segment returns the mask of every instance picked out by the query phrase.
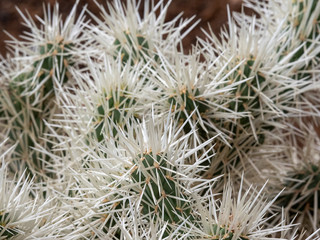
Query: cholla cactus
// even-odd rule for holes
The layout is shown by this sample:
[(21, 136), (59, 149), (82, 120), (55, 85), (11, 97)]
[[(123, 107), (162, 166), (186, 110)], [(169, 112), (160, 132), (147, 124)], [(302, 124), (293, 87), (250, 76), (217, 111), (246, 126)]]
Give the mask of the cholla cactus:
[[(308, 54), (302, 54), (295, 58), (297, 49), (287, 50), (292, 42), (292, 31), (287, 26), (287, 18), (279, 19), (275, 25), (264, 22), (265, 18), (260, 19), (239, 15), (235, 20), (229, 19), (229, 30), (224, 32), (222, 40), (218, 40), (213, 34), (208, 34), (208, 42), (202, 41), (205, 59), (210, 62), (215, 61), (215, 66), (226, 71), (225, 75), (229, 74), (235, 68), (234, 73), (228, 76), (228, 84), (232, 85), (232, 90), (225, 93), (224, 107), (226, 112), (235, 115), (211, 120), (226, 136), (232, 148), (227, 147), (225, 143), (218, 143), (216, 148), (218, 153), (216, 162), (220, 162), (219, 157), (223, 158), (225, 163), (235, 166), (241, 162), (243, 166), (249, 165), (246, 160), (251, 151), (264, 142), (270, 133), (275, 127), (279, 128), (281, 119), (301, 113), (304, 105), (309, 103), (298, 102), (303, 106), (297, 107), (297, 100), (309, 91), (314, 82), (313, 78), (296, 78), (300, 65), (304, 70), (302, 62), (308, 62), (313, 55), (315, 46), (308, 48)], [(304, 42), (299, 42), (295, 47), (299, 49), (303, 48)], [(218, 62), (212, 57), (216, 55), (222, 60)], [(264, 7), (269, 9), (269, 5), (265, 2)], [(209, 171), (214, 173), (214, 167)], [(217, 47), (209, 47), (213, 44)], [(273, 1), (270, 5), (276, 4)], [(224, 68), (227, 63), (228, 68)], [(319, 88), (316, 83), (315, 88)]]
[[(139, 4), (135, 1), (127, 1), (125, 6), (119, 1), (115, 1), (112, 5), (108, 3), (107, 11), (102, 5), (97, 5), (100, 9), (103, 20), (90, 13), (90, 14), (97, 23), (97, 25), (91, 26), (90, 31), (97, 44), (96, 48), (100, 50), (99, 54), (103, 52), (111, 56), (119, 58), (125, 64), (133, 65), (141, 61), (145, 64), (151, 60), (148, 59), (158, 60), (157, 52), (165, 53), (165, 55), (171, 55), (183, 38), (193, 27), (188, 27), (193, 19), (182, 20), (179, 16), (169, 22), (165, 22), (166, 13), (170, 3), (164, 4), (163, 0), (156, 3), (145, 1), (143, 5), (144, 9), (143, 17), (138, 12)], [(161, 12), (158, 16), (157, 11)]]
[[(124, 220), (127, 225), (129, 220), (134, 217), (140, 222), (139, 235), (144, 231), (142, 226), (148, 229), (149, 224), (160, 224), (167, 227), (163, 228), (162, 237), (178, 236), (186, 232), (187, 227), (183, 226), (184, 220), (195, 221), (194, 210), (196, 197), (202, 191), (203, 187), (193, 186), (195, 182), (211, 184), (212, 180), (203, 180), (197, 177), (196, 166), (183, 165), (184, 159), (190, 157), (197, 149), (187, 149), (188, 137), (178, 137), (176, 126), (172, 121), (158, 125), (153, 122), (145, 122), (141, 125), (136, 125), (128, 129), (128, 133), (120, 132), (116, 139), (109, 138), (105, 140), (104, 144), (97, 147), (93, 152), (102, 152), (104, 157), (98, 162), (93, 158), (88, 158), (86, 164), (75, 165), (69, 171), (78, 183), (75, 194), (85, 196), (86, 209), (90, 209), (87, 214), (91, 224), (87, 222), (83, 227), (92, 225), (91, 231), (97, 236), (113, 236), (121, 239), (122, 234), (119, 230), (119, 222)], [(99, 186), (105, 186), (102, 191)], [(98, 139), (92, 141), (99, 143)], [(76, 168), (78, 173), (73, 173)]]
[(61, 21), (58, 10), (58, 4), (56, 4), (52, 14), (50, 7), (41, 22), (42, 25), (40, 30), (32, 20), (27, 18), (21, 13), (26, 25), (31, 31), (30, 36), (23, 36), (27, 41), (24, 42), (13, 39), (10, 44), (13, 52), (13, 56), (7, 63), (2, 65), (1, 71), (2, 73), (1, 84), (3, 87), (0, 94), (1, 100), (1, 124), (5, 132), (13, 143), (18, 142), (11, 160), (18, 160), (17, 169), (26, 167), (34, 173), (37, 172), (41, 175), (48, 175), (52, 176), (51, 159), (33, 149), (38, 148), (52, 149), (52, 144), (49, 138), (45, 139), (44, 137), (49, 131), (43, 121), (49, 121), (57, 110), (56, 101), (58, 100), (56, 96), (62, 87), (70, 78), (69, 69), (77, 60), (75, 49), (84, 38), (79, 38), (82, 32), (83, 13), (75, 23), (75, 6), (63, 25)]
[[(276, 197), (268, 202), (265, 201), (263, 194), (263, 189), (265, 188), (266, 184), (259, 190), (251, 186), (244, 192), (242, 188), (244, 183), (241, 180), (240, 188), (235, 191), (234, 188), (229, 179), (224, 188), (222, 198), (218, 200), (214, 197), (210, 196), (209, 201), (209, 212), (205, 208), (201, 214), (201, 220), (203, 233), (202, 237), (209, 239), (227, 239), (231, 240), (235, 239), (239, 240), (256, 239), (283, 239), (291, 226), (289, 225), (284, 225), (283, 219), (272, 226), (268, 225), (267, 221), (274, 217), (274, 216), (268, 218), (268, 213), (272, 205), (277, 197)], [(275, 238), (277, 233), (282, 233), (277, 236), (281, 238)]]
[[(169, 4), (144, 1), (144, 16), (138, 14), (139, 4), (132, 0), (123, 5), (120, 0), (114, 0), (106, 9), (97, 3), (101, 13), (101, 19), (84, 9), (76, 21), (75, 14), (77, 3), (65, 21), (60, 20), (57, 3), (52, 11), (48, 7), (39, 29), (31, 18), (22, 15), (31, 32), (20, 41), (14, 39), (10, 41), (11, 55), (0, 60), (0, 113), (1, 163), (0, 239), (214, 239), (218, 240), (277, 239), (319, 239), (319, 138), (320, 134), (319, 69), (320, 46), (319, 41), (320, 2), (315, 0), (258, 2), (247, 0), (245, 4), (259, 14), (259, 18), (242, 13), (229, 15), (229, 29), (222, 31), (219, 39), (211, 32), (206, 33), (207, 40), (200, 40), (188, 55), (184, 53), (181, 41), (194, 26), (188, 27), (193, 18), (182, 21), (181, 15), (169, 22), (164, 21)], [(84, 20), (86, 14), (90, 15), (95, 23)], [(260, 190), (251, 186), (262, 184)]]
[(319, 219), (319, 203), (318, 199), (319, 189), (319, 137), (312, 125), (306, 124), (301, 121), (300, 124), (295, 123), (295, 127), (288, 123), (289, 132), (282, 131), (284, 137), (281, 139), (274, 140), (273, 144), (279, 145), (278, 150), (267, 153), (261, 154), (262, 158), (256, 161), (265, 161), (266, 166), (263, 172), (263, 178), (269, 178), (274, 184), (270, 184), (270, 195), (276, 195), (280, 189), (284, 189), (273, 206), (277, 209), (283, 207), (288, 221), (298, 222), (301, 223), (298, 232), (302, 235), (305, 231), (308, 235), (317, 230), (320, 226)]
[[(51, 196), (49, 188), (43, 188), (41, 183), (39, 184), (34, 182), (35, 178), (30, 178), (26, 171), (13, 173), (8, 171), (8, 164), (5, 163), (4, 159), (10, 156), (15, 150), (15, 146), (13, 146), (0, 157), (1, 160), (0, 171), (0, 239), (21, 239), (52, 238), (59, 236), (66, 225), (68, 227), (67, 212), (57, 207), (60, 206), (59, 202), (55, 196)], [(5, 142), (1, 144), (2, 148)], [(46, 198), (42, 197), (46, 195)]]

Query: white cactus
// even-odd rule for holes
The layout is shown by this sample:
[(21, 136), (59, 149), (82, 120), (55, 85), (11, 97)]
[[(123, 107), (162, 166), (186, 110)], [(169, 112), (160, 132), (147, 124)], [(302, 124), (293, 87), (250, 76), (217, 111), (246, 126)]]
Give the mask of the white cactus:
[[(320, 43), (320, 2), (315, 0), (258, 2), (246, 0), (244, 4), (254, 10), (259, 16), (248, 16), (243, 13), (229, 14), (228, 30), (222, 30), (220, 38), (209, 32), (205, 33), (207, 40), (199, 40), (188, 55), (183, 52), (182, 40), (194, 26), (188, 27), (193, 19), (182, 20), (181, 15), (169, 22), (164, 21), (169, 4), (144, 1), (144, 16), (138, 14), (139, 4), (134, 0), (127, 0), (126, 6), (119, 0), (114, 0), (106, 9), (98, 3), (102, 18), (97, 17), (84, 8), (79, 17), (75, 14), (78, 1), (65, 21), (60, 20), (57, 3), (52, 12), (49, 6), (39, 28), (30, 17), (22, 15), (26, 25), (30, 30), (21, 41), (13, 39), (9, 42), (10, 55), (0, 60), (0, 183), (0, 239), (225, 239), (229, 240), (266, 239), (320, 239), (319, 192), (320, 101), (318, 96), (320, 88), (319, 73)], [(86, 15), (91, 15), (94, 23), (85, 20)]]

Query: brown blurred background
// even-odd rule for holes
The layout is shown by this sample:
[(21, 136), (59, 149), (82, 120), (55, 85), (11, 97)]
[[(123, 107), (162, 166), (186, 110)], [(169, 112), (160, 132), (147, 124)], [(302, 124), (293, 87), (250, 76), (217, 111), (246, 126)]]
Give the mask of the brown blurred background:
[[(171, 19), (181, 12), (183, 12), (183, 18), (189, 18), (196, 14), (196, 18), (194, 21), (201, 18), (201, 22), (197, 26), (187, 37), (184, 41), (184, 45), (185, 49), (189, 49), (192, 43), (196, 43), (196, 36), (205, 37), (200, 28), (208, 29), (208, 22), (214, 32), (218, 33), (221, 27), (227, 20), (227, 4), (232, 11), (241, 11), (241, 4), (242, 0), (173, 0), (168, 11), (167, 20)], [(6, 48), (4, 42), (10, 38), (3, 32), (5, 30), (18, 39), (21, 33), (27, 29), (21, 24), (22, 20), (15, 7), (17, 7), (23, 12), (28, 11), (32, 17), (36, 15), (43, 17), (43, 3), (53, 5), (56, 1), (60, 2), (60, 11), (63, 17), (67, 16), (74, 4), (75, 0), (0, 0), (0, 54), (4, 55), (6, 52)], [(78, 12), (80, 12), (83, 5), (87, 4), (89, 10), (99, 16), (99, 10), (93, 0), (80, 0), (80, 5), (78, 8)], [(98, 0), (99, 3), (104, 3), (105, 5), (106, 0)]]

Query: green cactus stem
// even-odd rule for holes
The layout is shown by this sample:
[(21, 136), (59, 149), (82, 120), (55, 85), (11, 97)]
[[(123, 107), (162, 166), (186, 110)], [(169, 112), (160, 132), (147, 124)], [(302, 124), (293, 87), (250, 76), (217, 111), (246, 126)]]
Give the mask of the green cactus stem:
[[(96, 136), (98, 141), (101, 142), (103, 139), (103, 129), (107, 123), (108, 118), (117, 126), (122, 127), (128, 123), (124, 120), (128, 117), (128, 113), (136, 103), (136, 100), (126, 93), (126, 90), (119, 92), (117, 92), (114, 94), (112, 93), (104, 98), (107, 103), (106, 106), (102, 105), (98, 106), (97, 111), (99, 116), (94, 123), (96, 124), (95, 129)], [(115, 137), (118, 131), (115, 127), (112, 127), (112, 136)], [(137, 120), (138, 116), (132, 116)], [(129, 122), (130, 124), (130, 119)]]
[[(214, 163), (215, 160), (213, 156), (212, 161), (216, 168), (207, 173), (208, 178), (214, 177), (225, 173), (226, 166), (230, 164), (234, 166), (238, 165), (241, 161), (238, 150), (241, 150), (241, 152), (246, 153), (254, 146), (264, 143), (265, 138), (264, 131), (271, 131), (274, 127), (271, 125), (265, 125), (259, 124), (259, 126), (254, 126), (257, 137), (257, 139), (255, 139), (250, 121), (250, 119), (259, 119), (261, 116), (261, 104), (259, 94), (257, 90), (262, 91), (269, 86), (264, 86), (266, 79), (262, 74), (253, 70), (255, 64), (255, 60), (253, 56), (249, 56), (251, 57), (242, 65), (238, 69), (231, 77), (230, 83), (232, 84), (243, 81), (230, 91), (230, 102), (225, 106), (230, 112), (241, 113), (249, 113), (246, 115), (230, 121), (213, 118), (209, 120), (214, 123), (227, 134), (229, 138), (228, 142), (231, 148), (221, 141), (217, 142), (215, 149), (219, 154), (220, 156), (224, 156), (224, 162)], [(249, 80), (242, 81), (247, 78)]]
[[(259, 72), (254, 73), (252, 69), (254, 67), (255, 61), (254, 57), (252, 55), (245, 63), (242, 69), (239, 69), (234, 77), (233, 82), (238, 82), (244, 79), (248, 78), (248, 80), (243, 82), (239, 84), (237, 88), (233, 89), (231, 93), (235, 100), (232, 100), (227, 107), (233, 112), (243, 113), (245, 112), (249, 112), (250, 116), (245, 116), (238, 119), (234, 122), (225, 122), (224, 127), (227, 131), (233, 133), (233, 138), (237, 136), (251, 132), (250, 129), (251, 127), (249, 118), (256, 119), (261, 116), (261, 104), (259, 94), (256, 90), (263, 91), (269, 86), (264, 86), (266, 80), (264, 76)], [(257, 135), (257, 144), (263, 144), (265, 139), (263, 132), (264, 130), (271, 131), (275, 128), (271, 125), (260, 125), (262, 126), (257, 126), (255, 130)], [(230, 144), (233, 145), (231, 140)], [(250, 79), (250, 77), (254, 77)]]
[[(192, 120), (197, 120), (198, 117), (196, 112), (194, 112), (195, 110), (199, 113), (201, 117), (205, 117), (205, 115), (209, 109), (208, 105), (206, 103), (205, 99), (201, 98), (199, 89), (194, 88), (190, 91), (183, 87), (180, 93), (175, 94), (168, 99), (168, 101), (170, 104), (177, 120), (182, 124), (183, 124), (187, 121), (188, 117), (192, 115)], [(189, 133), (192, 127), (188, 121), (184, 126), (185, 133)], [(200, 124), (197, 124), (197, 128), (199, 129), (201, 135), (205, 135), (205, 131)]]
[(68, 77), (66, 73), (68, 66), (73, 64), (70, 59), (71, 57), (70, 50), (74, 44), (68, 43), (70, 44), (64, 44), (62, 39), (56, 44), (48, 43), (45, 45), (40, 47), (40, 54), (45, 55), (49, 55), (41, 60), (35, 62), (34, 65), (35, 68), (39, 67), (38, 65), (41, 64), (40, 66), (39, 78), (40, 82), (49, 77), (49, 78), (44, 85), (44, 95), (52, 91), (54, 86), (52, 77), (55, 73), (55, 77), (59, 80), (61, 84), (67, 83)]
[[(160, 153), (154, 154), (151, 152), (147, 152), (138, 156), (138, 158), (134, 160), (135, 167), (131, 174), (133, 182), (137, 183), (138, 188), (137, 193), (142, 194), (141, 201), (142, 213), (147, 216), (154, 217), (154, 215), (166, 222), (173, 224), (178, 224), (182, 223), (183, 219), (189, 218), (189, 222), (195, 220), (191, 214), (192, 210), (191, 205), (187, 198), (187, 196), (183, 193), (177, 179), (176, 168), (169, 163), (165, 154)], [(169, 226), (165, 233), (169, 234), (170, 230)]]
[[(225, 240), (233, 240), (234, 232), (232, 231), (228, 231), (228, 229), (226, 227), (222, 226), (219, 227), (216, 223), (214, 226), (213, 224), (213, 236), (209, 239), (218, 240), (222, 239)], [(236, 239), (237, 240), (249, 240), (249, 238), (245, 236), (241, 236)]]
[(122, 62), (123, 64), (127, 64), (130, 59), (130, 64), (131, 66), (135, 65), (136, 62), (141, 59), (145, 62), (147, 62), (146, 56), (149, 56), (149, 45), (147, 39), (143, 36), (138, 34), (135, 36), (128, 32), (124, 32), (125, 37), (126, 41), (124, 43), (117, 39), (113, 42), (116, 47), (118, 55), (120, 52)]
[[(177, 181), (176, 168), (170, 165), (167, 160), (165, 154), (159, 153), (154, 156), (152, 152), (145, 153), (137, 155), (139, 156), (134, 160), (134, 166), (130, 176), (133, 183), (136, 183), (129, 189), (130, 195), (134, 196), (141, 195), (141, 213), (148, 219), (152, 219), (156, 216), (163, 221), (172, 225), (176, 224), (180, 224), (188, 217), (191, 222), (193, 219), (191, 205), (186, 196), (181, 190), (181, 187)], [(105, 214), (98, 218), (99, 220), (105, 223), (103, 231), (108, 232), (115, 227), (119, 219), (117, 212), (123, 212), (128, 206), (128, 199), (123, 200), (120, 195), (115, 194), (113, 200), (106, 199), (101, 206), (101, 210), (106, 212), (106, 208), (112, 214)], [(168, 226), (163, 237), (165, 237), (169, 235), (173, 227)], [(120, 229), (114, 229), (116, 236), (120, 236)], [(92, 219), (97, 220), (98, 216)]]
[(104, 224), (102, 230), (106, 233), (110, 233), (111, 229), (113, 228), (113, 235), (117, 238), (115, 239), (120, 239), (121, 234), (121, 230), (118, 228), (114, 228), (115, 227), (119, 220), (119, 215), (122, 215), (120, 214), (127, 211), (125, 210), (128, 206), (128, 200), (122, 200), (120, 199), (120, 195), (116, 194), (115, 193), (114, 198), (115, 200), (118, 199), (120, 200), (116, 201), (112, 201), (114, 202), (111, 204), (109, 199), (105, 199), (102, 203), (100, 207), (100, 211), (106, 212), (106, 208), (108, 213), (101, 214), (98, 218), (97, 216), (92, 218), (93, 221), (98, 220)]
[[(262, 89), (264, 83), (266, 79), (262, 74), (258, 73), (255, 74), (252, 71), (255, 61), (252, 55), (249, 60), (245, 62), (243, 69), (239, 69), (236, 75), (232, 81), (238, 82), (244, 79), (249, 78), (254, 74), (253, 78), (243, 82), (239, 84), (237, 88), (233, 89), (231, 93), (236, 99), (230, 102), (228, 108), (233, 112), (250, 112), (253, 118), (257, 118), (261, 114), (260, 107), (260, 101), (259, 96), (256, 89)], [(240, 128), (237, 126), (241, 126), (242, 130), (250, 127), (250, 122), (249, 117), (243, 117), (238, 120), (236, 124), (231, 124), (230, 129), (228, 129), (236, 135), (239, 134)]]
[[(296, 32), (300, 32), (299, 37), (301, 41), (306, 42), (306, 47), (301, 47), (294, 55), (291, 60), (291, 62), (297, 61), (299, 59), (304, 55), (305, 50), (310, 48), (312, 42), (319, 33), (320, 23), (320, 15), (315, 18), (316, 19), (311, 19), (311, 18), (313, 14), (316, 9), (318, 2), (319, 4), (318, 0), (314, 0), (300, 1), (295, 0), (293, 3), (294, 5), (298, 5), (299, 11), (297, 16), (295, 16), (294, 23), (294, 25)], [(310, 5), (311, 7), (309, 12), (309, 16), (307, 16), (307, 21), (305, 22), (312, 24), (312, 31), (307, 35), (303, 34), (303, 29), (300, 33), (301, 23), (305, 17), (306, 11), (306, 7)], [(311, 4), (311, 6), (309, 2), (313, 2)]]

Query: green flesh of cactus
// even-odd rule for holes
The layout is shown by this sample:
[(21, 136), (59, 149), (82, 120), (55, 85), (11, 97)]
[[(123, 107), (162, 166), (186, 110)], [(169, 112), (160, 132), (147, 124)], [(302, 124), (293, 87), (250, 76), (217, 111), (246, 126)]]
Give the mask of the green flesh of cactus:
[[(185, 195), (179, 190), (180, 188), (176, 179), (175, 168), (168, 163), (165, 155), (159, 154), (155, 156), (151, 152), (140, 155), (134, 160), (135, 164), (134, 170), (132, 171), (131, 176), (132, 181), (137, 184), (132, 190), (132, 194), (142, 194), (141, 199), (141, 213), (150, 219), (157, 217), (172, 224), (178, 224), (188, 217), (191, 222), (194, 218), (191, 214), (191, 207)], [(107, 232), (116, 225), (119, 220), (117, 215), (113, 213), (113, 216), (105, 216), (106, 222), (104, 226), (104, 231)], [(115, 198), (119, 197), (119, 201), (114, 201), (111, 207), (113, 212), (119, 211), (123, 211), (123, 208), (126, 208), (128, 204), (127, 200), (120, 200), (119, 196), (115, 194)], [(172, 228), (168, 227), (163, 237), (167, 237), (171, 229)], [(116, 234), (119, 234), (120, 230), (116, 230)]]
[[(239, 84), (237, 88), (233, 89), (232, 94), (236, 97), (235, 101), (230, 102), (229, 109), (235, 112), (245, 112), (249, 110), (247, 109), (253, 110), (253, 114), (257, 115), (259, 111), (260, 105), (259, 97), (256, 92), (254, 88), (259, 89), (265, 81), (264, 77), (258, 74), (254, 78), (246, 81)], [(251, 77), (252, 69), (255, 60), (251, 59), (246, 62), (242, 71), (238, 73), (234, 81), (237, 82), (250, 77)], [(242, 117), (239, 123), (243, 126), (250, 126), (249, 117)]]
[[(96, 136), (98, 141), (101, 142), (103, 139), (103, 129), (107, 123), (106, 119), (107, 121), (108, 117), (115, 125), (120, 125), (126, 124), (124, 118), (128, 116), (128, 111), (135, 105), (136, 101), (129, 96), (127, 96), (123, 93), (119, 95), (119, 96), (111, 94), (110, 98), (109, 96), (104, 99), (107, 101), (107, 105), (108, 109), (106, 111), (103, 105), (100, 105), (97, 109), (99, 116), (97, 120), (97, 124), (95, 128)], [(116, 136), (117, 134), (117, 129), (114, 127), (112, 127), (112, 136)]]
[(299, 36), (305, 43), (306, 41), (306, 45), (305, 47), (301, 47), (294, 55), (291, 60), (291, 62), (293, 62), (299, 60), (303, 55), (305, 51), (305, 49), (307, 49), (311, 46), (312, 42), (319, 33), (320, 23), (320, 16), (317, 17), (317, 19), (311, 19), (312, 15), (316, 9), (318, 2), (318, 0), (310, 0), (305, 2), (307, 2), (306, 4), (304, 1), (298, 1), (293, 4), (298, 4), (299, 8), (299, 14), (296, 16), (294, 24), (297, 32), (300, 29), (301, 23), (305, 17), (305, 9), (309, 4), (308, 2), (312, 2), (311, 7), (310, 14), (307, 18), (307, 22), (309, 22), (313, 24), (313, 26), (312, 30), (309, 34), (308, 36)]
[(178, 224), (188, 217), (191, 222), (193, 218), (191, 215), (191, 207), (185, 195), (181, 192), (181, 188), (176, 179), (175, 168), (167, 162), (166, 155), (160, 154), (154, 155), (150, 152), (139, 156), (135, 161), (136, 167), (130, 176), (134, 182), (139, 184), (139, 188), (142, 195), (141, 199), (142, 213), (151, 217), (155, 215), (164, 221)]
[(124, 46), (122, 44), (120, 40), (118, 39), (115, 40), (114, 44), (117, 48), (117, 53), (120, 53), (121, 57), (122, 63), (126, 65), (129, 60), (132, 67), (139, 59), (141, 59), (145, 62), (148, 61), (144, 58), (149, 55), (149, 45), (147, 41), (143, 36), (139, 35), (135, 36), (135, 40), (134, 37), (129, 33), (124, 33), (126, 39), (125, 43), (130, 50), (129, 50)]
[[(59, 45), (54, 45), (49, 43), (44, 46), (40, 46), (40, 52), (43, 56), (44, 54), (49, 55), (43, 59), (38, 61), (33, 64), (36, 69), (40, 63), (40, 74), (39, 78), (40, 82), (46, 78), (50, 77), (46, 82), (44, 86), (44, 95), (52, 91), (54, 86), (52, 77), (49, 75), (55, 74), (55, 76), (59, 81), (59, 82), (63, 84), (67, 82), (68, 78), (66, 72), (67, 66), (72, 64), (70, 61), (71, 54), (67, 52), (71, 50), (72, 44), (67, 44), (63, 45), (61, 42)], [(51, 72), (54, 68), (56, 72)]]
[[(295, 62), (301, 60), (306, 52), (312, 51), (314, 49), (319, 47), (319, 41), (313, 40), (319, 35), (320, 23), (320, 14), (316, 19), (312, 19), (313, 16), (319, 2), (318, 0), (296, 1), (292, 4), (298, 5), (299, 11), (297, 16), (293, 19), (294, 27), (296, 31), (295, 42), (298, 37), (300, 41), (305, 44), (300, 46), (298, 50), (295, 53), (290, 60), (290, 62)], [(295, 77), (297, 79), (308, 79), (312, 78), (312, 74), (309, 70), (314, 68), (313, 64), (318, 66), (319, 62), (320, 55), (319, 53), (310, 60), (305, 60), (305, 65), (301, 67)], [(306, 13), (308, 13), (307, 20), (306, 22), (310, 25), (312, 24), (312, 30), (308, 33), (304, 32), (303, 24), (301, 24), (304, 20)], [(306, 9), (309, 6), (311, 6), (310, 11), (307, 12)], [(287, 52), (284, 52), (283, 56), (281, 57), (286, 56)], [(288, 25), (291, 25), (291, 22), (288, 22)], [(290, 52), (290, 50), (287, 51)]]
[[(226, 107), (230, 110), (230, 112), (241, 113), (250, 112), (250, 117), (259, 118), (261, 114), (260, 106), (261, 107), (259, 96), (256, 89), (264, 90), (265, 77), (258, 73), (254, 74), (252, 68), (254, 67), (255, 61), (252, 55), (237, 72), (233, 75), (232, 82), (235, 83), (242, 81), (238, 86), (231, 90), (230, 94), (232, 99)], [(227, 165), (228, 164), (235, 159), (235, 166), (241, 162), (236, 149), (234, 141), (239, 141), (235, 144), (242, 149), (240, 151), (248, 152), (252, 145), (245, 148), (241, 147), (250, 144), (256, 145), (264, 143), (265, 137), (261, 130), (272, 130), (274, 126), (260, 126), (256, 130), (258, 141), (254, 141), (254, 136), (251, 132), (251, 128), (249, 116), (245, 116), (239, 118), (234, 121), (222, 121), (219, 119), (212, 118), (211, 121), (227, 131), (230, 138), (229, 142), (231, 149), (225, 143), (219, 142), (216, 146), (216, 151), (220, 154), (224, 152)], [(215, 171), (209, 174), (213, 177), (224, 173), (224, 169), (225, 163), (221, 162), (217, 166)], [(247, 81), (243, 81), (245, 79), (249, 79)]]
[[(256, 89), (265, 90), (264, 82), (266, 81), (265, 77), (258, 73), (253, 75), (252, 71), (255, 61), (252, 56), (245, 64), (242, 70), (236, 73), (237, 74), (234, 78), (233, 82), (238, 82), (244, 79), (249, 78), (248, 80), (241, 83), (231, 92), (235, 99), (230, 102), (228, 107), (231, 111), (240, 113), (243, 112), (250, 112), (251, 117), (255, 118), (259, 118), (261, 114), (260, 108), (261, 106), (259, 96)], [(237, 119), (235, 123), (230, 122), (225, 124), (226, 129), (231, 132), (236, 136), (251, 128), (249, 117), (242, 117)], [(264, 134), (257, 131), (258, 143), (263, 145), (265, 137)], [(272, 131), (273, 126), (262, 126), (261, 129)]]
[[(210, 239), (217, 240), (222, 240), (220, 239), (227, 240), (233, 240), (233, 237), (234, 235), (232, 231), (227, 231), (229, 230), (224, 227), (219, 227), (218, 229), (218, 225), (213, 225), (213, 234), (214, 236)], [(235, 240), (249, 240), (249, 238), (242, 236), (240, 237), (239, 237)]]
[[(171, 97), (168, 100), (172, 107), (172, 111), (175, 112), (175, 116), (178, 121), (182, 124), (186, 122), (188, 118), (191, 114), (193, 118), (197, 118), (198, 117), (196, 112), (192, 112), (195, 110), (201, 115), (199, 116), (204, 116), (209, 109), (204, 99), (200, 97), (199, 98), (200, 93), (199, 89), (196, 89), (191, 92), (187, 90), (183, 90), (178, 96), (178, 94)], [(183, 130), (187, 133), (191, 132), (191, 127), (192, 127), (188, 121), (184, 126)], [(199, 129), (201, 136), (205, 132), (199, 124), (197, 126)], [(190, 121), (194, 120), (192, 118), (191, 117)]]
[[(104, 222), (103, 231), (106, 233), (108, 233), (111, 229), (112, 228), (116, 226), (116, 225), (119, 221), (120, 220), (118, 215), (117, 214), (118, 212), (120, 216), (122, 211), (123, 213), (128, 205), (128, 201), (124, 201), (120, 200), (118, 201), (113, 203), (111, 207), (113, 214), (105, 214), (101, 216), (103, 217), (93, 217), (92, 220), (98, 220), (102, 222)], [(117, 239), (120, 238), (121, 232), (121, 230), (117, 228), (117, 229), (114, 230), (114, 234)], [(101, 206), (100, 209), (103, 210), (105, 206)], [(115, 198), (119, 197), (117, 196), (119, 195), (115, 194)], [(109, 207), (108, 210), (110, 207), (109, 205)]]

